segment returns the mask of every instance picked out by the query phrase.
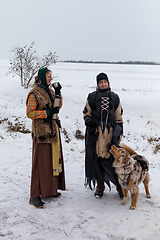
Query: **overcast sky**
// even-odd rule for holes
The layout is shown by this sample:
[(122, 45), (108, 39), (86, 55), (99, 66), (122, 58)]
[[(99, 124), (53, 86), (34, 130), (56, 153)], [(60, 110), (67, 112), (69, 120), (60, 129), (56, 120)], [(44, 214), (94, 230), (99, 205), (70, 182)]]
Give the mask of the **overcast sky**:
[(0, 7), (1, 11), (0, 16), (0, 59), (9, 59), (11, 47), (29, 45), (34, 39), (35, 43), (35, 47), (37, 51), (37, 55), (42, 56), (49, 51), (56, 52), (60, 60), (81, 60), (104, 61), (126, 61), (130, 60), (151, 61), (160, 62), (160, 0), (0, 0)]

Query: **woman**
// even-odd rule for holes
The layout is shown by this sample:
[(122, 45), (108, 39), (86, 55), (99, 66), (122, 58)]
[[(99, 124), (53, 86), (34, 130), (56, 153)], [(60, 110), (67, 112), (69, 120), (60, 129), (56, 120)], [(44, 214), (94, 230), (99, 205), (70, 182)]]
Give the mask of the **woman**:
[(97, 180), (97, 185), (96, 190), (94, 194), (95, 197), (100, 198), (103, 196), (103, 192), (105, 187), (104, 184), (105, 181), (111, 190), (110, 181), (116, 185), (120, 197), (123, 197), (122, 191), (120, 185), (119, 185), (117, 176), (113, 167), (113, 162), (114, 160), (109, 151), (112, 144), (117, 146), (119, 143), (123, 132), (122, 109), (119, 98), (117, 94), (111, 91), (109, 81), (107, 75), (104, 73), (100, 73), (97, 77), (97, 90), (89, 94), (87, 100), (83, 113), (86, 127), (85, 144), (86, 153), (85, 158), (85, 165), (86, 185), (90, 184), (89, 185), (92, 190), (91, 181), (94, 185)]
[[(30, 198), (29, 203), (38, 208), (43, 208), (45, 203), (41, 201), (41, 197), (57, 197), (61, 195), (61, 194), (57, 192), (57, 189), (65, 190), (65, 184), (64, 167), (62, 149), (60, 135), (59, 131), (60, 123), (58, 119), (53, 119), (55, 114), (58, 114), (59, 110), (62, 105), (62, 99), (60, 90), (61, 86), (58, 82), (58, 87), (55, 88), (55, 92), (49, 87), (52, 79), (52, 75), (51, 71), (47, 68), (43, 68), (39, 70), (38, 74), (35, 78), (35, 83), (33, 87), (29, 93), (26, 102), (27, 106), (26, 113), (28, 118), (32, 119), (32, 137), (33, 141), (32, 156), (32, 168), (31, 181)], [(60, 104), (58, 107), (54, 107), (55, 94), (60, 96)]]

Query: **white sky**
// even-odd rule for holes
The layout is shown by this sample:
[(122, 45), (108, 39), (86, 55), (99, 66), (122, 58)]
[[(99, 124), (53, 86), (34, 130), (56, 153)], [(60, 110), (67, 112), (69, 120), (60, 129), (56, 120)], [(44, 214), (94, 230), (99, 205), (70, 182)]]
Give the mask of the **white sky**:
[(0, 18), (0, 30), (1, 34), (0, 41), (0, 59), (8, 59), (11, 48), (15, 46), (20, 46), (29, 45), (34, 39), (37, 53), (40, 56), (47, 54), (49, 50), (58, 54), (60, 60), (71, 60), (114, 61), (125, 61), (130, 60), (151, 61), (160, 62), (160, 29), (159, 25), (160, 21), (160, 0), (44, 0), (0, 0), (1, 11)]

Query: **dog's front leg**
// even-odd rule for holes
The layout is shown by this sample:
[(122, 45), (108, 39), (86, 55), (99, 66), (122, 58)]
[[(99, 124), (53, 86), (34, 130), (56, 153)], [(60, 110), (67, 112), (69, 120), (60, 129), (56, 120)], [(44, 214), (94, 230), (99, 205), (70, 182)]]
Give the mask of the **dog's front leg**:
[(124, 198), (123, 196), (123, 202), (122, 200), (121, 205), (126, 205), (128, 201), (128, 189), (124, 188), (122, 188), (123, 194)]

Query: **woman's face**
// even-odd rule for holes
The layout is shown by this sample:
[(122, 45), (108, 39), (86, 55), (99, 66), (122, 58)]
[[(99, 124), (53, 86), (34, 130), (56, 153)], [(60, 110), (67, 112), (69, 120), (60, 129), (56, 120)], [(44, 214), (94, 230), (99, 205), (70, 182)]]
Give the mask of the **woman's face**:
[(46, 80), (48, 87), (50, 85), (52, 78), (52, 73), (51, 72), (47, 72), (46, 75)]
[(98, 85), (99, 87), (99, 89), (107, 89), (109, 85), (107, 80), (101, 80)]

